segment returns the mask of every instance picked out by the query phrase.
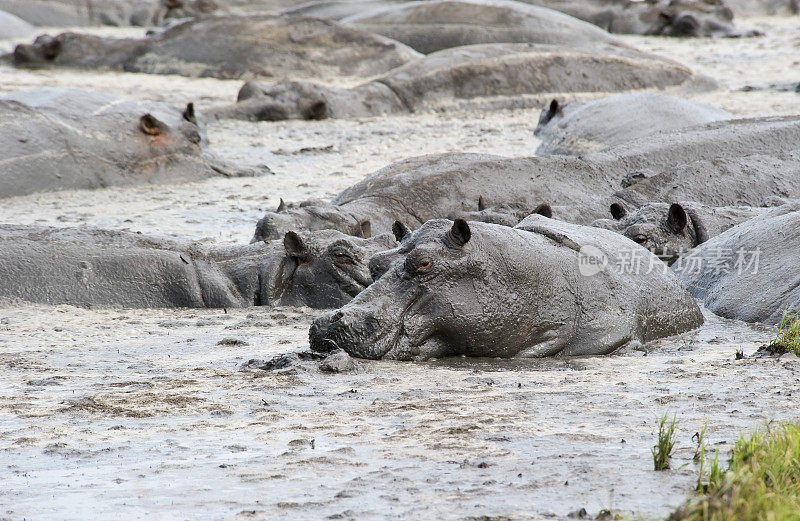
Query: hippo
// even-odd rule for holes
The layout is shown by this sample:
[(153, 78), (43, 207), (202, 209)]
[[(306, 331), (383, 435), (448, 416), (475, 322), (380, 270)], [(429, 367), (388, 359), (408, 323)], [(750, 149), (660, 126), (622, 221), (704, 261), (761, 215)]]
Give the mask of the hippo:
[(142, 235), (130, 232), (81, 228), (55, 228), (35, 226), (0, 225), (0, 297), (47, 304), (66, 304), (79, 306), (168, 307), (308, 306), (318, 308), (335, 308), (343, 305), (372, 282), (369, 269), (371, 255), (396, 247), (396, 242), (390, 234), (361, 240), (332, 230), (317, 232), (287, 233), (283, 241), (221, 247), (212, 247), (184, 240)]
[(133, 2), (129, 0), (0, 0), (0, 10), (13, 14), (35, 26), (78, 26), (101, 25), (124, 26), (133, 25), (144, 26), (157, 24), (164, 7), (161, 0), (137, 0)]
[(474, 44), (499, 43), (536, 43), (573, 46), (600, 43), (620, 43), (606, 32), (593, 25), (555, 11), (510, 0), (434, 0), (399, 4), (393, 7), (370, 10), (342, 19), (343, 23), (397, 40), (424, 54), (428, 54), (444, 49)]
[(163, 103), (118, 100), (108, 95), (68, 89), (47, 88), (10, 94), (0, 99), (0, 198), (50, 191), (96, 188), (119, 185), (189, 182), (219, 176), (255, 175), (252, 171), (233, 170), (204, 151), (207, 144), (203, 129), (198, 122), (192, 102), (183, 110)]
[(34, 26), (14, 15), (0, 10), (0, 39), (25, 38), (32, 36), (34, 34), (35, 30)]
[(733, 115), (721, 109), (697, 102), (656, 93), (632, 93), (596, 100), (561, 103), (555, 99), (541, 111), (539, 122), (533, 133), (543, 141), (536, 151), (536, 155), (559, 154), (577, 155), (600, 150), (660, 131), (677, 129), (710, 122), (734, 119)]
[(523, 0), (525, 2), (550, 8), (596, 25), (612, 33), (685, 37), (723, 36), (727, 37), (760, 36), (761, 32), (753, 30), (741, 31), (733, 27), (733, 11), (718, 0), (649, 0), (645, 2), (633, 0)]
[(617, 269), (625, 252), (636, 251), (646, 261), (661, 263), (645, 249), (614, 232), (569, 224), (534, 214), (514, 228), (494, 224), (438, 219), (427, 222), (397, 249), (398, 258), (381, 277), (345, 306), (315, 318), (308, 333), (312, 351), (325, 352), (341, 348), (352, 356), (371, 359), (422, 360), (451, 356), (502, 357), (586, 356), (607, 354), (628, 345), (636, 345), (696, 329), (704, 320), (694, 300), (672, 274), (665, 270)]
[(690, 293), (714, 313), (726, 318), (777, 325), (784, 316), (792, 316), (800, 311), (800, 264), (797, 259), (800, 248), (800, 203), (795, 202), (771, 209), (763, 214), (731, 228), (681, 256), (672, 268), (679, 280), (685, 283)]
[(601, 219), (593, 222), (592, 226), (612, 230), (625, 236), (648, 249), (669, 265), (673, 264), (681, 254), (736, 225), (763, 213), (767, 208), (745, 206), (711, 207), (690, 201), (677, 203), (647, 203), (629, 214), (620, 203), (613, 203), (609, 209), (614, 219)]
[(293, 119), (352, 118), (441, 109), (456, 102), (480, 104), (491, 98), (494, 107), (515, 108), (527, 106), (530, 101), (524, 96), (553, 92), (611, 92), (647, 88), (659, 88), (687, 84), (695, 79), (691, 71), (678, 63), (615, 44), (599, 43), (591, 47), (564, 47), (542, 44), (518, 44), (483, 44), (452, 48), (433, 53), (370, 81), (349, 89), (334, 88), (307, 82), (284, 82), (268, 85), (247, 82), (240, 90), (236, 104), (211, 111), (216, 117), (268, 121)]
[(407, 159), (380, 169), (339, 194), (332, 201), (282, 205), (276, 212), (268, 212), (256, 225), (254, 240), (279, 238), (288, 230), (335, 229), (358, 236), (369, 233), (389, 233), (395, 220), (401, 220), (413, 229), (431, 219), (457, 217), (465, 212), (488, 210), (532, 213), (541, 203), (550, 204), (553, 216), (565, 221), (588, 225), (597, 219), (607, 217), (610, 205), (616, 202), (631, 210), (652, 201), (667, 202), (690, 200), (710, 206), (761, 205), (770, 197), (800, 198), (800, 150), (800, 115), (723, 121), (660, 133), (583, 156), (553, 156), (518, 158), (466, 153), (436, 154)]
[(283, 77), (309, 78), (349, 76), (371, 76), (384, 73), (422, 56), (400, 43), (330, 21), (270, 15), (254, 16), (224, 16), (195, 19), (176, 24), (162, 32), (143, 39), (115, 39), (75, 33), (64, 33), (54, 37), (42, 35), (31, 44), (20, 44), (13, 51), (13, 64), (19, 67), (60, 66), (87, 69), (103, 69), (227, 79), (239, 78), (244, 79)]

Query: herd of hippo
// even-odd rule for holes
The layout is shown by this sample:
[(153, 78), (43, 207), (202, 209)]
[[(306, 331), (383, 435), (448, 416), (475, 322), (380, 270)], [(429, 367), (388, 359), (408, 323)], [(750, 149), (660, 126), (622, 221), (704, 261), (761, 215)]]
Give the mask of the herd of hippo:
[[(704, 322), (698, 302), (721, 317), (774, 324), (800, 309), (800, 116), (741, 118), (719, 108), (659, 92), (684, 87), (714, 89), (714, 82), (677, 62), (637, 50), (611, 33), (674, 36), (758, 36), (759, 32), (734, 27), (734, 14), (798, 14), (797, 0), (433, 0), (427, 1), (369, 0), (0, 0), (0, 38), (32, 38), (40, 26), (143, 25), (152, 28), (144, 38), (115, 39), (73, 32), (35, 37), (0, 59), (17, 67), (65, 67), (244, 80), (234, 104), (206, 107), (114, 98), (105, 94), (55, 88), (13, 93), (0, 99), (0, 199), (60, 190), (154, 183), (194, 182), (217, 176), (259, 175), (254, 171), (221, 161), (208, 153), (204, 127), (226, 117), (252, 121), (376, 117), (436, 110), (455, 104), (479, 110), (544, 106), (530, 130), (542, 142), (529, 158), (450, 152), (408, 158), (376, 171), (328, 201), (283, 202), (256, 222), (250, 245), (216, 246), (113, 230), (0, 224), (0, 297), (47, 304), (132, 307), (306, 306), (328, 310), (310, 325), (310, 348), (323, 354), (337, 350), (362, 358), (420, 360), (447, 356), (532, 357), (600, 354), (693, 330)], [(355, 86), (335, 89), (323, 80), (350, 76)]]

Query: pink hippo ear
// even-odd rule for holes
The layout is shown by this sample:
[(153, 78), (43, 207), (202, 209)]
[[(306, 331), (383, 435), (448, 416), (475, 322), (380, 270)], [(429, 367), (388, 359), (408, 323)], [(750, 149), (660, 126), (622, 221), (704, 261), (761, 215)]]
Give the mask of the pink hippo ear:
[(167, 126), (149, 113), (147, 113), (140, 118), (139, 127), (141, 131), (148, 135), (155, 136), (161, 135), (167, 128)]
[(681, 205), (673, 202), (670, 207), (668, 213), (668, 223), (671, 230), (675, 233), (681, 233), (686, 227), (688, 223), (687, 214)]
[(360, 232), (360, 236), (367, 239), (371, 237), (371, 222), (368, 220), (364, 220), (359, 223)]
[(457, 247), (462, 247), (471, 239), (471, 231), (466, 221), (462, 219), (456, 219), (454, 222), (452, 227), (448, 233), (449, 238)]

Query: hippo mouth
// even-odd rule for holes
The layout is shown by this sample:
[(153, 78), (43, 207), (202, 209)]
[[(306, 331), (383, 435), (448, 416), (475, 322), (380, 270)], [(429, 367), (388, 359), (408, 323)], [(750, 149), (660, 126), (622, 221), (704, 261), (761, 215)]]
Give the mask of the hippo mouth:
[(347, 271), (338, 266), (333, 265), (333, 274), (343, 291), (351, 297), (354, 297), (360, 293), (374, 281), (367, 273), (366, 275), (357, 271)]

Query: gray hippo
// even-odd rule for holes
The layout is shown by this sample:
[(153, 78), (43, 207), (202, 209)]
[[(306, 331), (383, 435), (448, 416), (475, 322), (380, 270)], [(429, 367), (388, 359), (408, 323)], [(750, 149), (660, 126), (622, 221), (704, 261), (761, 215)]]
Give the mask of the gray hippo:
[(263, 86), (256, 83), (247, 83), (241, 88), (236, 105), (221, 108), (213, 112), (218, 117), (252, 120), (268, 120), (364, 117), (438, 109), (454, 102), (480, 102), (492, 98), (494, 107), (517, 108), (531, 102), (524, 96), (553, 92), (609, 92), (680, 85), (693, 80), (691, 71), (678, 63), (616, 44), (599, 43), (589, 47), (564, 47), (541, 44), (518, 44), (473, 45), (442, 50), (392, 71), (367, 83), (348, 89), (335, 88), (306, 82), (283, 82)]
[(203, 150), (207, 143), (191, 102), (184, 110), (163, 103), (124, 101), (102, 94), (66, 89), (47, 88), (16, 93), (0, 98), (0, 198), (49, 191), (96, 188), (118, 185), (189, 182), (222, 175), (248, 175), (252, 172), (239, 172), (225, 166)]
[(177, 24), (162, 32), (143, 39), (114, 39), (75, 33), (64, 33), (54, 37), (44, 35), (37, 38), (33, 44), (20, 44), (13, 51), (13, 63), (19, 67), (61, 66), (88, 69), (104, 69), (228, 79), (279, 78), (289, 77), (308, 78), (350, 76), (371, 76), (384, 73), (419, 57), (419, 53), (397, 42), (330, 21), (302, 18), (263, 15), (259, 16), (228, 16), (201, 18)]
[(672, 274), (665, 270), (623, 269), (625, 252), (636, 251), (646, 262), (661, 263), (646, 250), (614, 232), (563, 223), (538, 215), (527, 218), (515, 228), (491, 224), (443, 220), (428, 221), (397, 249), (398, 258), (383, 275), (348, 304), (314, 319), (309, 334), (311, 349), (324, 352), (340, 348), (353, 356), (372, 359), (421, 360), (450, 356), (503, 357), (581, 356), (606, 354), (632, 343), (642, 343), (692, 330), (703, 323), (702, 314), (693, 299)]
[(19, 38), (26, 38), (31, 36), (35, 33), (35, 28), (27, 22), (12, 14), (0, 10), (0, 40), (4, 39)]
[(464, 212), (488, 210), (532, 213), (541, 203), (549, 203), (556, 218), (585, 225), (608, 216), (609, 205), (616, 202), (632, 210), (652, 201), (667, 202), (691, 200), (710, 206), (761, 205), (770, 197), (800, 198), (800, 115), (724, 121), (660, 133), (581, 157), (555, 156), (512, 158), (479, 154), (438, 154), (407, 159), (379, 170), (342, 192), (328, 203), (312, 202), (283, 206), (277, 211), (267, 213), (257, 224), (253, 240), (280, 238), (288, 230), (335, 229), (361, 237), (367, 229), (372, 233), (389, 233), (395, 220), (402, 220), (413, 229), (430, 219), (459, 217)]
[(368, 265), (372, 255), (397, 246), (391, 235), (383, 235), (368, 239), (360, 239), (331, 230), (309, 233), (287, 233), (284, 240), (240, 246), (211, 247), (182, 240), (146, 236), (129, 232), (75, 228), (62, 229), (34, 226), (0, 225), (0, 297), (50, 304), (67, 304), (80, 306), (177, 307), (309, 306), (319, 308), (334, 308), (343, 305), (372, 282)]
[(106, 25), (120, 26), (135, 25), (144, 26), (157, 24), (160, 20), (160, 15), (165, 7), (162, 2), (170, 3), (176, 0), (4, 0), (0, 0), (0, 10), (9, 12), (36, 26), (73, 26)]
[(510, 0), (436, 0), (399, 4), (394, 7), (370, 10), (342, 19), (343, 23), (397, 40), (424, 54), (459, 46), (492, 43), (537, 43), (573, 46), (616, 42), (609, 34), (593, 25), (555, 11)]
[(800, 228), (800, 204), (794, 203), (778, 207), (734, 227), (681, 256), (672, 267), (678, 278), (685, 283), (691, 294), (711, 311), (721, 316), (751, 322), (778, 324), (785, 313), (790, 316), (800, 312)]
[(557, 10), (594, 24), (612, 33), (685, 37), (725, 36), (729, 37), (756, 36), (763, 34), (758, 31), (739, 31), (733, 27), (733, 11), (718, 0), (649, 0), (645, 2), (633, 0), (523, 0), (523, 1)]
[(610, 209), (613, 219), (601, 219), (593, 222), (592, 226), (612, 230), (625, 236), (648, 249), (669, 265), (675, 262), (681, 254), (736, 225), (763, 213), (767, 208), (745, 206), (711, 207), (694, 202), (683, 202), (679, 203), (648, 203), (629, 213), (618, 203), (613, 203)]
[(577, 155), (600, 150), (660, 131), (677, 129), (715, 121), (734, 119), (733, 115), (721, 109), (697, 102), (656, 93), (635, 93), (619, 95), (597, 100), (561, 102), (555, 99), (542, 110), (538, 124), (533, 133), (543, 141), (536, 151), (536, 155), (559, 154)]

